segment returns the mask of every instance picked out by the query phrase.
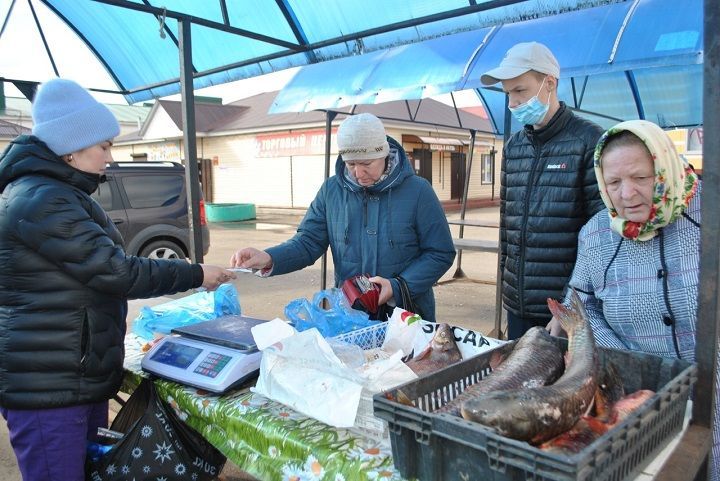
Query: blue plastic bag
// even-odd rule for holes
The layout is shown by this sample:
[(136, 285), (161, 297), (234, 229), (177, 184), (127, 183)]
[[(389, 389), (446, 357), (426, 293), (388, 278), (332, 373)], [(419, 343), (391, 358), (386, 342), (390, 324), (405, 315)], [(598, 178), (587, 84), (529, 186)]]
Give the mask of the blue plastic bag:
[(144, 339), (149, 340), (153, 339), (154, 333), (169, 334), (172, 328), (189, 325), (227, 315), (240, 315), (241, 311), (237, 291), (234, 285), (228, 283), (219, 285), (217, 290), (211, 292), (207, 291), (198, 292), (185, 297), (155, 306), (151, 308), (146, 306), (141, 309), (140, 314), (133, 322), (133, 332)]
[[(332, 337), (355, 330), (375, 325), (381, 321), (370, 321), (367, 313), (354, 309), (349, 305), (345, 296), (340, 289), (333, 288), (317, 292), (311, 302), (304, 298), (299, 298), (291, 301), (285, 308), (285, 316), (298, 331), (302, 331), (316, 327), (323, 337)], [(328, 309), (322, 307), (324, 301), (327, 301)]]

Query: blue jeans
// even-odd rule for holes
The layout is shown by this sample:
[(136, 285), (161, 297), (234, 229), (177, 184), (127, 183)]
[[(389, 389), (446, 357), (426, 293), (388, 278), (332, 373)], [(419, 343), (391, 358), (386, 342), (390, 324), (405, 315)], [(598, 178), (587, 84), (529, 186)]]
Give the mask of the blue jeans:
[(51, 409), (21, 410), (0, 408), (0, 412), (7, 422), (11, 443), (24, 481), (81, 481), (85, 479), (84, 467), (87, 440), (97, 440), (97, 428), (108, 426), (108, 401), (98, 403)]

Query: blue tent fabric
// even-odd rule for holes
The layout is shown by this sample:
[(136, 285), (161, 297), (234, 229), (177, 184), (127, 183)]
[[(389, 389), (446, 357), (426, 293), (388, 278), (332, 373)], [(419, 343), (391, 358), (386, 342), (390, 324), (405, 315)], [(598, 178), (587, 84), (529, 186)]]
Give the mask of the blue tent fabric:
[[(645, 118), (666, 127), (692, 126), (702, 124), (702, 0), (679, 2), (672, 0), (642, 0), (635, 2), (617, 3), (451, 35), (406, 46), (392, 48), (380, 55), (376, 53), (345, 58), (304, 67), (278, 96), (272, 108), (274, 112), (335, 108), (346, 105), (425, 97), (470, 88), (477, 89), (497, 132), (502, 134), (505, 114), (504, 93), (480, 87), (480, 74), (498, 65), (506, 51), (515, 43), (534, 40), (544, 43), (555, 53), (561, 66), (560, 98), (584, 115), (607, 127), (621, 120)], [(521, 127), (513, 121), (512, 130)]]
[[(632, 118), (646, 118), (669, 128), (702, 124), (702, 0), (558, 0), (550, 3), (545, 0), (424, 0), (410, 3), (404, 0), (325, 1), (283, 0), (249, 0), (241, 2), (202, 2), (188, 0), (30, 0), (44, 3), (72, 28), (96, 53), (130, 104), (178, 93), (180, 70), (177, 13), (191, 19), (193, 85), (196, 89), (293, 67), (305, 66), (277, 98), (272, 111), (301, 111), (398, 100), (419, 99), (463, 89), (477, 89), (493, 123), (492, 132), (502, 133), (505, 113), (503, 93), (479, 86), (480, 73), (497, 65), (506, 50), (518, 41), (535, 40), (548, 44), (561, 63), (560, 97), (581, 113), (605, 125)], [(461, 9), (487, 9), (385, 31), (377, 29)], [(212, 28), (202, 22), (214, 22), (227, 28), (242, 29), (245, 36)], [(134, 10), (128, 7), (155, 9), (151, 12)]]
[[(419, 51), (413, 44), (454, 35), (474, 49), (491, 25), (509, 25), (528, 18), (554, 18), (564, 11), (583, 16), (581, 22), (590, 22), (588, 6), (608, 3), (620, 21), (624, 12), (632, 8), (639, 13), (657, 8), (656, 1), (640, 1), (616, 0), (427, 0), (409, 2), (405, 0), (365, 0), (358, 2), (335, 0), (312, 2), (305, 0), (248, 0), (240, 2), (181, 0), (39, 0), (58, 14), (96, 53), (130, 103), (177, 93), (179, 88), (178, 22), (171, 17), (175, 12), (198, 21), (192, 25), (192, 55), (196, 89), (288, 68), (397, 48)], [(661, 2), (681, 4), (675, 10), (682, 10), (690, 25), (696, 25), (692, 12), (702, 15), (697, 0), (684, 2)], [(429, 81), (420, 92), (417, 87), (408, 88), (403, 95), (420, 94), (447, 89), (450, 78), (445, 74), (436, 89)], [(687, 34), (667, 37), (664, 44), (672, 50), (680, 43), (691, 43), (697, 29), (687, 28)], [(264, 36), (259, 39), (214, 29), (202, 22), (210, 22)], [(445, 59), (427, 58), (426, 71), (445, 68)], [(155, 8), (155, 12), (135, 11), (126, 7)], [(160, 12), (164, 9), (172, 15), (165, 19)], [(298, 51), (293, 46), (312, 49), (308, 52)], [(448, 17), (459, 9), (465, 14)], [(393, 25), (389, 32), (377, 30)], [(446, 15), (441, 18), (426, 19), (434, 15)], [(455, 47), (464, 50), (465, 46), (458, 43)], [(586, 32), (595, 27), (589, 23)], [(427, 80), (434, 80), (432, 72)]]

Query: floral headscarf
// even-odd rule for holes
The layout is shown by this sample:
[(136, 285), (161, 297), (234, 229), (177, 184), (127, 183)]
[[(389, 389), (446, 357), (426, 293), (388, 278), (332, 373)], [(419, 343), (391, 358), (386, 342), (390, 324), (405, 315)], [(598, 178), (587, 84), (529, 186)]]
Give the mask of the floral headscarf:
[[(678, 155), (671, 139), (661, 128), (654, 123), (642, 120), (634, 120), (620, 123), (611, 128), (602, 135), (596, 147), (594, 155), (594, 168), (601, 196), (608, 209), (611, 220), (611, 228), (627, 239), (642, 241), (650, 240), (657, 234), (657, 230), (671, 223), (684, 212), (697, 190), (698, 177), (685, 160)], [(604, 148), (609, 138), (624, 131), (630, 131), (644, 142), (652, 156), (654, 162), (655, 178), (653, 201), (649, 219), (643, 223), (629, 221), (619, 216), (611, 201), (604, 179), (600, 159)]]

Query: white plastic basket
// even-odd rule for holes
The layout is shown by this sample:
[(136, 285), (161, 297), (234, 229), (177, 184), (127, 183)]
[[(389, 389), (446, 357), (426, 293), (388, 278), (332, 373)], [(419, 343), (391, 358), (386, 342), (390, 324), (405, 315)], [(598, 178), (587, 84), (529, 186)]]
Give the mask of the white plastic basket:
[[(354, 426), (350, 430), (360, 435), (374, 440), (380, 442), (389, 444), (390, 439), (387, 421), (375, 417), (373, 407), (373, 393), (363, 389), (358, 407), (357, 413)], [(336, 336), (333, 339), (357, 345), (364, 350), (369, 350), (381, 347), (384, 341), (387, 328), (387, 323), (383, 322), (376, 325), (356, 330)]]
[(375, 325), (348, 332), (334, 337), (333, 339), (357, 345), (364, 350), (373, 349), (381, 347), (384, 341), (387, 327), (387, 322), (382, 322)]

